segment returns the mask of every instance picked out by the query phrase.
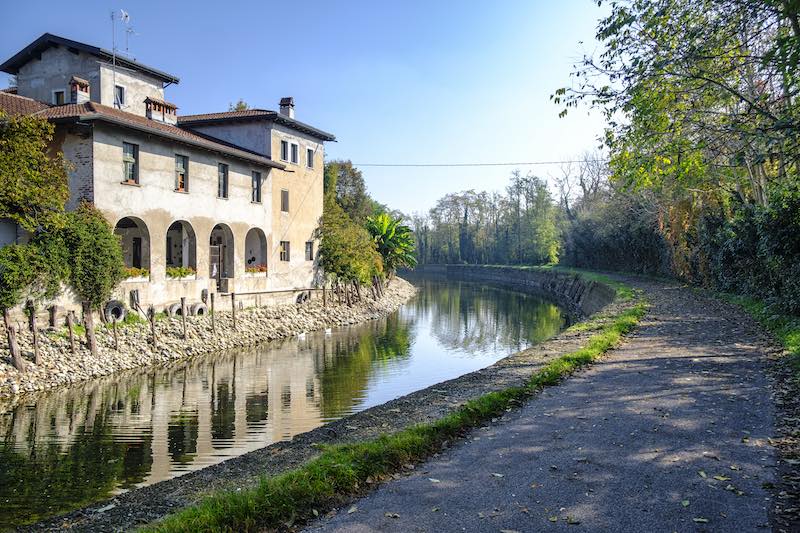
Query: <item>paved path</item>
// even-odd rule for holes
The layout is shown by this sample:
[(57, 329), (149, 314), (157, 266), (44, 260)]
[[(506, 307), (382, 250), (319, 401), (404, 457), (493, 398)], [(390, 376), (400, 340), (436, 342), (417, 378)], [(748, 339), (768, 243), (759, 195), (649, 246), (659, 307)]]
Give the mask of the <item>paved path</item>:
[(489, 426), (475, 430), (468, 439), (418, 467), (409, 475), (385, 484), (366, 497), (342, 508), (338, 514), (308, 526), (309, 531), (371, 532), (376, 531), (597, 531), (757, 531), (769, 527), (771, 496), (767, 489), (776, 479), (776, 455), (766, 439), (773, 435), (774, 411), (770, 397), (767, 356), (771, 350), (768, 339), (739, 310), (678, 287), (640, 282), (654, 305), (634, 336), (600, 363), (549, 390)]

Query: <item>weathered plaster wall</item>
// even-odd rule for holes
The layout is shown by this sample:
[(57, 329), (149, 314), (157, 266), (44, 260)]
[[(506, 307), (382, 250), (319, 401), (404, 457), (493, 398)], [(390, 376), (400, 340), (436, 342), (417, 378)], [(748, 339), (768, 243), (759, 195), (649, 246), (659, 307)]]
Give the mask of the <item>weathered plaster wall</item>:
[(68, 173), (70, 197), (66, 205), (67, 210), (72, 210), (76, 208), (81, 200), (94, 201), (93, 160), (93, 139), (90, 127), (72, 126), (63, 126), (57, 128), (55, 140), (59, 145), (58, 149), (63, 152), (64, 159), (70, 163), (70, 167)]
[[(125, 102), (121, 110), (143, 116), (146, 116), (146, 107), (144, 103), (145, 98), (152, 97), (164, 100), (164, 91), (162, 83), (156, 79), (139, 72), (121, 67), (117, 65), (115, 74), (111, 65), (106, 63), (100, 63), (99, 103), (110, 107), (114, 107), (114, 84), (119, 85), (125, 88)], [(95, 90), (93, 86), (92, 95), (94, 100)]]
[[(287, 165), (286, 170), (274, 170), (272, 182), (272, 234), (269, 240), (270, 264), (275, 265), (270, 274), (275, 279), (275, 283), (283, 286), (306, 287), (311, 285), (317, 273), (317, 254), (319, 243), (314, 237), (323, 210), (323, 184), (324, 150), (323, 143), (311, 137), (301, 134), (283, 126), (273, 124), (271, 128), (271, 153), (275, 155), (274, 160), (280, 160), (280, 144), (281, 140), (297, 143), (299, 147), (299, 160), (297, 165), (287, 161), (279, 161)], [(290, 241), (291, 253), (289, 262), (279, 261), (281, 240)], [(314, 261), (305, 261), (305, 244), (308, 240), (314, 242)], [(289, 191), (289, 212), (281, 212), (281, 192), (284, 189)], [(314, 168), (308, 168), (306, 158), (306, 148), (314, 149)]]
[(33, 59), (21, 67), (17, 76), (18, 94), (52, 104), (52, 90), (65, 90), (65, 99), (69, 100), (70, 92), (68, 84), (71, 77), (75, 75), (90, 81), (91, 101), (100, 102), (100, 64), (97, 58), (82, 52), (76, 54), (63, 47), (52, 47), (42, 52), (41, 59)]
[(257, 121), (202, 125), (198, 126), (191, 126), (193, 130), (218, 138), (264, 155), (271, 158), (271, 145), (269, 141), (269, 129), (265, 126), (265, 122), (259, 120)]
[[(251, 228), (260, 228), (267, 236), (271, 230), (271, 179), (269, 169), (224, 156), (105, 125), (96, 125), (94, 132), (94, 179), (95, 203), (113, 226), (123, 217), (135, 217), (145, 224), (150, 243), (150, 278), (152, 285), (148, 287), (137, 285), (142, 291), (142, 299), (154, 299), (157, 304), (176, 301), (181, 295), (177, 290), (182, 287), (190, 292), (185, 295), (198, 301), (202, 288), (213, 290), (214, 283), (209, 279), (209, 246), (212, 229), (217, 224), (227, 224), (233, 237), (233, 278), (230, 290), (237, 290), (237, 280), (244, 279), (246, 260), (246, 235)], [(187, 221), (195, 235), (197, 280), (181, 281), (166, 278), (166, 239), (168, 228), (177, 220)], [(139, 144), (139, 185), (122, 184), (122, 141)], [(189, 184), (187, 193), (174, 191), (175, 154), (189, 156)], [(217, 163), (229, 164), (229, 199), (217, 198)], [(265, 178), (261, 203), (251, 202), (251, 174), (253, 170), (260, 171)], [(260, 290), (267, 289), (265, 280)]]

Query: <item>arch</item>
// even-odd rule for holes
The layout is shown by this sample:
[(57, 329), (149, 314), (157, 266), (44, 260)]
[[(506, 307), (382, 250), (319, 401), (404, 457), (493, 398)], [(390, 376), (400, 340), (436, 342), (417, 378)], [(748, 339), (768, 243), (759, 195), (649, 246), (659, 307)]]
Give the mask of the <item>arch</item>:
[(210, 246), (209, 259), (209, 274), (211, 278), (219, 280), (223, 278), (234, 278), (234, 272), (235, 257), (234, 252), (234, 236), (232, 230), (228, 225), (220, 223), (214, 226), (211, 232), (209, 246)]
[(259, 228), (252, 228), (246, 233), (245, 244), (245, 254), (244, 258), (245, 266), (247, 272), (261, 272), (266, 273), (267, 269), (267, 240), (264, 231)]
[(182, 220), (177, 220), (170, 225), (166, 233), (165, 246), (166, 253), (165, 256), (167, 269), (175, 269), (179, 268), (190, 269), (196, 272), (196, 263), (197, 259), (196, 246), (196, 239), (194, 230), (189, 222)]
[(143, 220), (136, 217), (127, 216), (118, 220), (114, 228), (114, 234), (120, 236), (125, 266), (129, 268), (145, 269), (149, 272), (150, 268), (150, 255), (151, 247), (149, 230)]

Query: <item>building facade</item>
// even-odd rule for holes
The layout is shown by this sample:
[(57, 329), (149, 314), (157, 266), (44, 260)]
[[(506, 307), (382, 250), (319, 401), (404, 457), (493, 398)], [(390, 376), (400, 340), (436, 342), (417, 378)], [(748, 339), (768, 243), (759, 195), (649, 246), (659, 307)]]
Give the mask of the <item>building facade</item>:
[[(315, 230), (322, 214), (324, 142), (336, 140), (330, 134), (295, 120), (293, 98), (283, 98), (278, 111), (256, 109), (179, 117), (176, 105), (165, 100), (165, 87), (177, 83), (179, 78), (101, 49), (46, 33), (0, 66), (0, 70), (17, 76), (17, 88), (0, 92), (0, 109), (8, 114), (36, 114), (56, 125), (56, 146), (72, 164), (69, 174), (71, 196), (67, 208), (74, 208), (81, 201), (90, 201), (103, 213), (120, 237), (129, 276), (117, 289), (117, 297), (125, 303), (135, 290), (142, 305), (166, 306), (186, 297), (189, 302), (199, 301), (208, 292), (247, 293), (312, 287), (319, 279)], [(0, 236), (6, 243), (20, 235), (14, 229), (0, 223)]]

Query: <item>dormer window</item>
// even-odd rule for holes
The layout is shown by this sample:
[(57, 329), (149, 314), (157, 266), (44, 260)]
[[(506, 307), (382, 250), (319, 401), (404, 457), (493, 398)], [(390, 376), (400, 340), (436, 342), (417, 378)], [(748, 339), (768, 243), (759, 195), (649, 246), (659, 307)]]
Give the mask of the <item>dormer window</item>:
[(115, 85), (114, 91), (115, 99), (115, 107), (120, 108), (125, 105), (125, 89), (123, 86)]
[(57, 90), (53, 91), (52, 103), (55, 105), (63, 105), (65, 102), (65, 91), (63, 90)]

